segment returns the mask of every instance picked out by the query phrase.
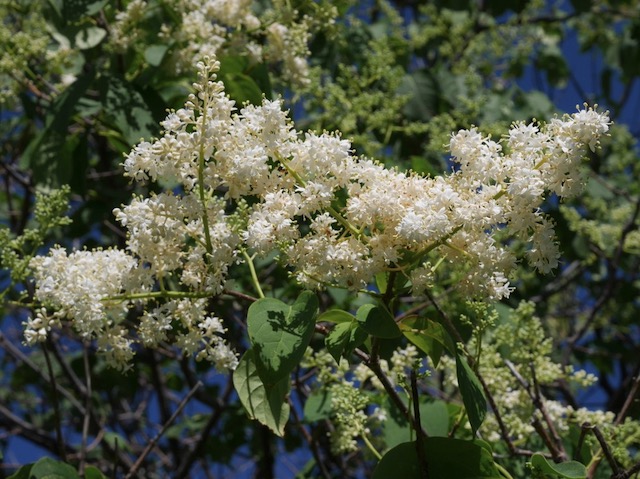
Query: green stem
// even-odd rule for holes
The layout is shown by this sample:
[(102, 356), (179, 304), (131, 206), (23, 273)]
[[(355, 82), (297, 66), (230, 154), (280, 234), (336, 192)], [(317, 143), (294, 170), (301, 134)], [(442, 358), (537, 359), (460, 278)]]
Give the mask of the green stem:
[(211, 297), (216, 295), (216, 293), (204, 291), (198, 292), (165, 291), (156, 291), (141, 293), (132, 293), (110, 296), (101, 299), (104, 301), (117, 301), (136, 300), (151, 299), (166, 298), (179, 299), (190, 298), (194, 299)]
[(204, 258), (205, 264), (210, 265), (210, 256), (213, 252), (213, 248), (210, 234), (204, 180), (205, 159), (204, 150), (205, 152), (204, 137), (204, 133), (206, 121), (206, 101), (202, 110), (200, 136), (199, 154), (198, 163), (198, 186), (199, 198), (201, 202), (203, 210), (203, 225), (205, 236), (206, 249), (207, 253)]
[(445, 246), (463, 255), (464, 256), (469, 256), (469, 253), (466, 251), (454, 245), (448, 243), (444, 243)]
[(353, 225), (336, 210), (332, 206), (328, 206), (326, 209), (344, 228), (350, 232), (357, 238), (362, 240), (362, 231), (357, 228)]
[(363, 434), (362, 437), (364, 442), (367, 447), (378, 460), (382, 460), (382, 455), (377, 451), (373, 445), (369, 440), (366, 434)]
[(507, 479), (513, 479), (513, 478), (510, 474), (504, 467), (499, 464), (494, 462), (495, 465), (501, 475)]
[(243, 248), (242, 253), (246, 261), (249, 268), (252, 280), (255, 288), (258, 294), (259, 298), (265, 298), (265, 296), (259, 282), (253, 261), (253, 259)]
[(418, 253), (416, 255), (413, 262), (412, 261), (412, 266), (422, 263), (423, 258), (436, 248), (444, 244), (452, 237), (463, 228), (463, 225), (460, 225), (455, 228), (449, 233), (445, 236), (439, 240), (431, 244)]

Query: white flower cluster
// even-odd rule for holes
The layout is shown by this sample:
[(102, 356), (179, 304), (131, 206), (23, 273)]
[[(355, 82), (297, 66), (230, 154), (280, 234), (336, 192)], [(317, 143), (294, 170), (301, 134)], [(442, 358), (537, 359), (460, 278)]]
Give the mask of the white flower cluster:
[[(310, 20), (304, 16), (300, 22), (293, 21), (291, 13), (268, 10), (262, 14), (268, 17), (265, 24), (254, 14), (255, 4), (252, 0), (173, 0), (161, 8), (171, 8), (172, 22), (162, 24), (158, 39), (163, 43), (177, 47), (172, 59), (178, 72), (191, 70), (197, 59), (233, 54), (239, 51), (244, 55), (248, 54), (254, 62), (281, 63), (283, 68), (283, 78), (294, 84), (304, 85), (309, 82), (309, 67), (307, 61)], [(122, 11), (118, 12), (110, 30), (110, 42), (117, 51), (125, 51), (137, 43), (144, 32), (143, 21), (160, 8), (155, 1), (131, 0)]]
[[(350, 144), (336, 135), (307, 133), (301, 140), (292, 130), (277, 103), (265, 101), (261, 107), (247, 107), (232, 117), (228, 136), (217, 148), (214, 172), (207, 171), (229, 189), (228, 196), (249, 195), (260, 197), (261, 201), (251, 214), (243, 240), (258, 253), (266, 253), (277, 247), (285, 254), (299, 281), (308, 286), (335, 284), (355, 288), (364, 286), (377, 273), (402, 262), (411, 253), (422, 262), (431, 251), (468, 266), (460, 285), (473, 294), (496, 299), (509, 295), (508, 275), (516, 260), (512, 253), (494, 238), (499, 231), (529, 242), (529, 261), (540, 270), (546, 272), (556, 267), (558, 255), (552, 225), (539, 208), (547, 191), (563, 195), (574, 193), (581, 180), (578, 165), (588, 143), (591, 147), (608, 128), (608, 117), (592, 110), (582, 111), (573, 116), (554, 120), (540, 130), (537, 126), (514, 125), (508, 140), (509, 154), (503, 154), (501, 145), (481, 136), (474, 130), (461, 132), (453, 136), (451, 143), (454, 160), (460, 164), (458, 172), (432, 179), (390, 170), (374, 162), (350, 156)], [(338, 193), (346, 193), (346, 200), (339, 208)], [(418, 284), (427, 285), (424, 278)]]
[[(423, 360), (419, 356), (417, 348), (412, 344), (407, 344), (406, 346), (396, 349), (392, 354), (390, 361), (383, 359), (379, 360), (381, 370), (393, 386), (406, 387), (409, 372), (416, 368), (420, 369), (421, 364)], [(384, 386), (368, 366), (359, 362), (354, 371), (354, 377), (361, 385), (370, 382), (379, 391), (385, 391)]]
[(144, 0), (131, 0), (124, 9), (118, 12), (113, 23), (110, 28), (110, 41), (117, 51), (124, 51), (137, 40), (141, 32), (138, 27), (144, 18), (145, 12), (148, 7), (148, 3)]
[(132, 356), (131, 341), (121, 323), (128, 310), (128, 301), (107, 300), (124, 292), (135, 292), (149, 291), (152, 279), (147, 270), (139, 268), (136, 259), (120, 250), (77, 251), (68, 255), (62, 248), (56, 247), (51, 249), (48, 256), (37, 256), (31, 261), (37, 286), (35, 296), (39, 302), (56, 310), (52, 317), (47, 316), (46, 309), (39, 310), (34, 318), (27, 321), (25, 325), (25, 337), (28, 345), (46, 339), (47, 332), (65, 318), (72, 319), (75, 328), (84, 340), (98, 339), (98, 347), (108, 354), (115, 364), (124, 367)]
[(175, 58), (178, 70), (191, 70), (197, 58), (219, 55), (231, 39), (233, 32), (244, 30), (252, 31), (260, 27), (261, 22), (252, 12), (252, 0), (181, 0), (173, 3), (178, 21), (163, 25), (160, 37), (166, 40), (177, 41), (185, 46)]
[[(587, 146), (593, 147), (609, 125), (608, 117), (589, 109), (542, 126), (514, 125), (507, 140), (508, 154), (502, 153), (502, 145), (482, 137), (476, 130), (462, 131), (452, 137), (451, 148), (459, 170), (433, 179), (400, 172), (351, 155), (350, 143), (336, 134), (297, 133), (278, 101), (264, 100), (261, 106), (246, 106), (238, 111), (214, 77), (220, 63), (209, 59), (198, 63), (199, 79), (184, 108), (170, 113), (162, 124), (166, 131), (161, 138), (138, 144), (124, 160), (125, 174), (137, 181), (175, 181), (174, 192), (133, 199), (131, 204), (114, 210), (117, 220), (128, 230), (127, 253), (110, 250), (67, 254), (58, 249), (34, 261), (38, 298), (73, 319), (76, 329), (91, 338), (119, 324), (111, 309), (126, 313), (126, 301), (114, 305), (110, 299), (149, 292), (153, 283), (157, 289), (145, 299), (167, 298), (165, 286), (179, 282), (188, 293), (180, 297), (202, 312), (200, 317), (182, 321), (187, 332), (200, 334), (205, 350), (227, 347), (212, 337), (223, 330), (198, 299), (221, 294), (229, 268), (247, 247), (264, 256), (277, 250), (304, 287), (336, 285), (357, 289), (368, 284), (377, 273), (395, 269), (415, 280), (414, 294), (433, 280), (430, 260), (448, 257), (458, 273), (457, 282), (474, 295), (496, 300), (509, 294), (508, 274), (517, 258), (495, 235), (502, 231), (530, 242), (530, 261), (543, 272), (558, 264), (552, 226), (539, 209), (546, 190), (562, 194), (574, 193), (580, 180), (577, 165)], [(148, 312), (142, 324), (154, 321), (161, 323), (160, 332), (175, 325), (166, 319), (166, 308), (178, 308), (177, 304)], [(145, 325), (138, 333), (146, 345), (165, 339), (163, 333), (151, 334)], [(237, 214), (231, 219), (226, 212), (241, 203), (248, 205), (239, 227)], [(204, 355), (231, 365), (227, 350)], [(182, 336), (185, 350), (195, 352), (194, 343)]]
[(290, 28), (278, 22), (270, 24), (267, 30), (267, 37), (269, 41), (269, 46), (267, 54), (270, 60), (275, 61), (282, 61), (284, 68), (284, 76), (290, 79), (294, 84), (305, 85), (309, 83), (309, 67), (306, 58), (309, 52), (307, 46), (309, 38), (308, 28), (305, 22), (299, 23)]

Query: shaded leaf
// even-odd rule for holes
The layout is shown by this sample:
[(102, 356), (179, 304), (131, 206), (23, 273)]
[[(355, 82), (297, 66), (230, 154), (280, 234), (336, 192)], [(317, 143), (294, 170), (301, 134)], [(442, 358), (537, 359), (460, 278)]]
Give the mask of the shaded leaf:
[(356, 313), (356, 318), (359, 324), (366, 332), (375, 337), (388, 339), (392, 339), (401, 336), (401, 332), (392, 315), (384, 308), (380, 306), (372, 304), (365, 304), (358, 309)]
[(257, 301), (250, 306), (248, 311), (247, 322), (248, 333), (255, 352), (256, 364), (261, 377), (265, 383), (274, 383), (289, 375), (300, 362), (309, 343), (315, 328), (315, 317), (318, 307), (318, 301), (316, 295), (309, 291), (303, 291), (291, 307), (276, 298), (264, 298)]
[(84, 176), (84, 167), (86, 170), (86, 154), (82, 160), (85, 166), (73, 164), (73, 145), (67, 145), (67, 136), (72, 117), (76, 113), (79, 101), (95, 78), (91, 73), (81, 76), (63, 92), (54, 101), (45, 119), (44, 129), (40, 130), (24, 151), (21, 159), (22, 163), (33, 171), (34, 179), (37, 183), (54, 187), (70, 183), (72, 175)]
[(84, 479), (102, 479), (106, 478), (106, 477), (100, 470), (93, 466), (88, 466), (85, 468)]
[(245, 352), (233, 374), (233, 383), (241, 402), (251, 419), (257, 420), (266, 426), (279, 436), (284, 436), (284, 428), (289, 416), (290, 410), (289, 404), (285, 400), (290, 388), (290, 381), (288, 376), (271, 385), (266, 385), (259, 376), (255, 359), (255, 351), (250, 349)]
[(452, 339), (441, 324), (425, 318), (412, 318), (398, 324), (404, 336), (416, 346), (430, 357), (434, 364), (437, 365), (445, 347), (450, 353), (454, 354), (456, 350)]
[[(428, 466), (429, 479), (497, 479), (501, 477), (491, 455), (487, 450), (472, 442), (457, 439), (440, 437), (430, 437), (424, 439), (424, 453)], [(371, 479), (387, 479), (393, 477), (400, 477), (404, 479), (422, 479), (416, 442), (407, 442), (398, 445), (386, 453), (378, 464)]]
[(249, 76), (242, 73), (235, 73), (221, 76), (221, 80), (225, 83), (225, 92), (234, 100), (239, 104), (242, 105), (248, 102), (254, 105), (260, 105), (262, 102), (262, 91), (256, 82)]
[(307, 399), (304, 406), (304, 419), (308, 422), (313, 422), (329, 418), (331, 413), (331, 396), (329, 392), (325, 390), (321, 391), (317, 391), (311, 394)]
[(121, 133), (126, 143), (127, 148), (139, 142), (141, 138), (150, 139), (158, 132), (158, 123), (154, 117), (152, 108), (147, 101), (142, 90), (132, 84), (117, 76), (109, 76), (103, 78), (100, 85), (101, 95), (105, 114), (113, 122), (113, 126)]
[(29, 464), (27, 465), (21, 466), (17, 471), (7, 478), (8, 479), (29, 479), (30, 477), (30, 473), (33, 466), (33, 464)]
[(150, 65), (155, 66), (159, 66), (162, 62), (168, 49), (168, 45), (149, 45), (145, 50), (144, 55), (145, 59)]
[(80, 479), (80, 477), (76, 470), (71, 465), (46, 457), (39, 460), (34, 464), (29, 474), (29, 479)]
[(325, 338), (325, 347), (338, 363), (341, 357), (346, 357), (351, 354), (354, 350), (366, 340), (367, 336), (366, 331), (359, 326), (357, 321), (353, 321), (349, 323), (339, 323), (334, 328)]
[(317, 317), (316, 322), (324, 322), (341, 323), (345, 323), (355, 321), (355, 316), (343, 310), (337, 309), (333, 309), (324, 312)]
[(537, 453), (532, 456), (531, 461), (532, 466), (546, 474), (550, 474), (565, 479), (582, 479), (586, 478), (587, 472), (586, 467), (582, 464), (576, 461), (569, 461), (558, 463), (549, 462), (542, 454)]
[(476, 375), (467, 363), (466, 359), (456, 354), (456, 367), (458, 382), (463, 401), (474, 436), (481, 425), (486, 415), (487, 409), (486, 399), (483, 392), (482, 387)]

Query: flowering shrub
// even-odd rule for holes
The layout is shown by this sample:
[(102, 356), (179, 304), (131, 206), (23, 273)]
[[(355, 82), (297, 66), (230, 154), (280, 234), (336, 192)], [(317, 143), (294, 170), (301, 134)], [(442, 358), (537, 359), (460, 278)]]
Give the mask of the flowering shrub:
[[(514, 124), (504, 142), (496, 142), (472, 129), (451, 135), (453, 172), (433, 178), (398, 171), (350, 153), (350, 143), (336, 134), (298, 133), (277, 100), (237, 109), (214, 76), (220, 63), (207, 58), (198, 65), (199, 79), (184, 108), (171, 112), (163, 122), (163, 137), (138, 144), (124, 160), (125, 175), (136, 181), (170, 183), (172, 189), (146, 197), (136, 197), (113, 213), (127, 232), (126, 249), (67, 252), (58, 247), (30, 261), (36, 282), (35, 298), (45, 306), (25, 324), (27, 344), (45, 340), (49, 331), (67, 321), (86, 340), (95, 340), (115, 368), (129, 368), (135, 342), (152, 348), (171, 341), (186, 354), (213, 361), (218, 369), (236, 369), (234, 384), (249, 414), (281, 435), (288, 418), (288, 378), (309, 344), (315, 327), (318, 304), (314, 294), (304, 292), (292, 306), (265, 296), (255, 274), (254, 260), (277, 255), (296, 283), (310, 290), (335, 287), (367, 292), (375, 302), (361, 306), (355, 316), (344, 310), (323, 312), (316, 320), (337, 323), (325, 338), (325, 346), (336, 360), (349, 359), (356, 348), (370, 349), (360, 366), (359, 385), (371, 379), (397, 402), (396, 386), (403, 386), (403, 368), (421, 368), (414, 343), (437, 364), (443, 347), (454, 355), (463, 400), (474, 433), (484, 419), (482, 386), (440, 323), (394, 313), (396, 298), (423, 295), (436, 283), (485, 302), (508, 297), (513, 288), (508, 278), (519, 256), (511, 245), (524, 243), (529, 264), (546, 273), (558, 266), (553, 224), (540, 208), (545, 195), (574, 196), (584, 182), (579, 164), (588, 149), (594, 150), (610, 126), (608, 116), (590, 108), (545, 124)], [(226, 328), (221, 318), (205, 313), (207, 300), (228, 293), (227, 280), (231, 268), (250, 268), (259, 299), (250, 307), (247, 323), (251, 347), (240, 360), (224, 336)], [(327, 384), (337, 428), (334, 437), (336, 454), (356, 449), (354, 438), (367, 438), (367, 397), (356, 391), (353, 382)], [(403, 336), (410, 341), (391, 358), (394, 373), (376, 356), (376, 340)], [(556, 368), (538, 380), (554, 380), (564, 373)], [(126, 321), (131, 310), (142, 311), (133, 323)], [(513, 426), (509, 436), (532, 433)]]
[[(505, 240), (513, 237), (527, 242), (529, 263), (545, 273), (557, 267), (558, 252), (554, 242), (552, 223), (539, 208), (549, 190), (559, 196), (574, 194), (583, 182), (578, 165), (587, 147), (594, 149), (600, 136), (608, 131), (608, 116), (589, 109), (542, 126), (514, 124), (505, 143), (508, 153), (502, 152), (502, 145), (480, 135), (476, 130), (461, 131), (450, 138), (453, 160), (459, 167), (451, 174), (434, 178), (390, 170), (368, 159), (351, 157), (349, 142), (329, 133), (299, 135), (277, 101), (264, 100), (260, 107), (246, 106), (237, 112), (214, 75), (220, 64), (208, 59), (198, 65), (199, 81), (184, 108), (171, 113), (162, 124), (166, 132), (160, 139), (138, 144), (124, 161), (125, 175), (139, 181), (173, 181), (175, 190), (145, 198), (134, 198), (129, 205), (113, 210), (117, 220), (127, 229), (127, 251), (108, 250), (67, 254), (59, 249), (33, 260), (37, 299), (57, 310), (57, 317), (69, 317), (76, 329), (89, 338), (100, 338), (121, 368), (126, 365), (130, 343), (118, 332), (129, 305), (170, 298), (170, 303), (147, 312), (141, 325), (147, 331), (152, 320), (159, 333), (140, 337), (146, 346), (157, 345), (168, 328), (167, 312), (195, 308), (202, 299), (223, 293), (229, 268), (240, 261), (251, 262), (250, 254), (264, 257), (276, 250), (297, 281), (306, 288), (336, 286), (356, 290), (367, 287), (377, 275), (394, 273), (407, 281), (414, 295), (422, 294), (442, 257), (454, 265), (441, 265), (446, 279), (453, 276), (462, 292), (478, 298), (496, 300), (510, 295), (508, 276), (517, 259)], [(181, 321), (186, 336), (208, 332), (202, 339), (208, 345), (223, 328), (187, 314)], [(42, 338), (47, 322), (42, 316), (27, 325), (27, 338)], [(226, 357), (220, 364), (235, 365), (226, 351), (213, 356)], [(184, 291), (169, 291), (167, 284), (182, 284)]]

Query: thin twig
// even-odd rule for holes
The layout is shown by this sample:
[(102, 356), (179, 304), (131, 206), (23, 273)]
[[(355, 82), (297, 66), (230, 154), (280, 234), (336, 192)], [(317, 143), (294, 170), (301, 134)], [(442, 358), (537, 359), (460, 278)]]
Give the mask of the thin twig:
[(214, 406), (215, 410), (211, 415), (201, 432), (194, 447), (187, 453), (181, 462), (174, 477), (177, 479), (183, 479), (187, 477), (191, 468), (202, 452), (204, 448), (209, 435), (219, 420), (225, 410), (225, 406), (233, 390), (233, 384), (231, 375), (230, 374), (223, 394), (217, 400)]
[(301, 433), (309, 446), (315, 461), (322, 475), (326, 479), (331, 479), (331, 475), (327, 469), (322, 459), (318, 450), (317, 443), (304, 426), (294, 405), (290, 398), (288, 400), (292, 414)]
[[(12, 435), (19, 435), (38, 445), (51, 451), (55, 451), (58, 446), (58, 441), (49, 435), (49, 432), (39, 428), (32, 424), (27, 422), (12, 412), (0, 403), (0, 426), (6, 430), (11, 431)], [(69, 446), (65, 445), (66, 452), (70, 455), (74, 455), (76, 451)]]
[[(166, 386), (160, 366), (156, 356), (156, 351), (149, 351), (148, 357), (151, 374), (152, 384), (155, 389), (162, 421), (165, 422), (169, 420), (170, 416), (170, 407), (167, 400), (168, 396)], [(175, 439), (169, 439), (169, 445), (173, 456), (177, 459), (180, 455), (178, 444)]]
[(142, 465), (146, 457), (155, 446), (160, 439), (182, 411), (191, 398), (202, 385), (202, 381), (198, 381), (181, 402), (177, 408), (155, 437), (151, 440), (145, 449), (133, 465), (125, 477), (125, 479), (129, 479), (135, 476), (138, 470)]
[(640, 374), (635, 379), (632, 387), (627, 396), (623, 405), (615, 419), (614, 425), (620, 425), (626, 416), (627, 413), (634, 400), (637, 393), (640, 387)]
[[(50, 381), (52, 388), (53, 403), (55, 419), (55, 424), (58, 447), (58, 454), (63, 461), (66, 461), (66, 454), (63, 434), (62, 433), (61, 417), (59, 399), (57, 392), (56, 382), (46, 344), (42, 344), (42, 348), (46, 363)], [(50, 342), (50, 337), (47, 341)]]
[(610, 466), (615, 476), (622, 472), (609, 447), (604, 437), (599, 429), (597, 425), (590, 425), (587, 423), (582, 426), (591, 429), (599, 443), (602, 450), (606, 459)]
[(573, 459), (579, 461), (580, 459), (580, 455), (583, 444), (587, 434), (588, 429), (584, 427), (582, 427), (578, 442), (576, 448), (574, 452)]
[[(2, 332), (0, 332), (0, 346), (4, 348), (13, 358), (22, 362), (39, 375), (45, 382), (49, 382), (47, 375), (43, 372), (41, 367), (37, 366), (31, 359), (6, 339)], [(85, 414), (85, 410), (83, 406), (67, 389), (56, 383), (55, 386), (57, 391), (65, 397), (81, 414)]]
[[(114, 462), (112, 473), (112, 478), (110, 479), (116, 479), (117, 471), (117, 464), (118, 463)], [(119, 452), (119, 442), (117, 437), (116, 436), (114, 443), (115, 454), (117, 455)]]
[[(551, 453), (554, 460), (559, 461), (563, 459), (563, 451), (559, 450), (556, 445), (542, 425), (537, 417), (533, 414), (532, 421), (532, 425)], [(531, 386), (528, 382), (517, 370), (512, 362), (506, 359), (503, 361), (512, 374), (521, 385), (535, 405), (536, 409), (540, 410), (541, 400), (531, 390)]]
[(532, 374), (534, 399), (536, 406), (542, 415), (549, 430), (552, 436), (561, 460), (563, 461), (567, 459), (567, 455), (563, 445), (562, 440), (555, 427), (548, 413), (540, 392), (539, 384), (538, 384), (533, 363), (531, 362), (529, 366)]
[(86, 344), (83, 344), (83, 358), (85, 374), (86, 384), (84, 388), (86, 392), (85, 401), (85, 409), (86, 411), (83, 420), (83, 424), (81, 445), (79, 463), (79, 471), (81, 475), (84, 475), (85, 462), (87, 450), (87, 440), (88, 436), (92, 410), (91, 408), (92, 400), (92, 391), (91, 372), (88, 354), (88, 349)]
[(240, 299), (252, 302), (255, 302), (259, 299), (254, 297), (238, 291), (224, 289), (222, 294), (234, 297)]
[(639, 472), (640, 472), (640, 461), (637, 463), (629, 469), (613, 477), (612, 479), (628, 479)]
[(406, 417), (417, 434), (422, 434), (426, 436), (426, 433), (422, 427), (422, 425), (416, 422), (415, 417), (413, 416), (389, 379), (384, 373), (381, 368), (379, 362), (368, 361), (366, 364), (381, 382), (385, 390), (395, 405), (403, 415)]
[[(429, 477), (428, 460), (425, 454), (424, 440), (426, 436), (424, 431), (420, 428), (416, 430), (416, 444), (418, 460), (419, 460), (420, 471), (422, 479), (428, 479)], [(420, 406), (417, 384), (416, 371), (412, 368), (410, 375), (411, 391), (411, 395), (413, 402), (414, 415), (415, 419), (415, 423), (421, 425)]]
[(57, 362), (61, 366), (62, 371), (69, 380), (73, 385), (76, 391), (78, 391), (82, 396), (86, 396), (87, 393), (84, 386), (81, 381), (78, 377), (73, 370), (65, 360), (56, 343), (53, 340), (50, 344), (52, 351)]

